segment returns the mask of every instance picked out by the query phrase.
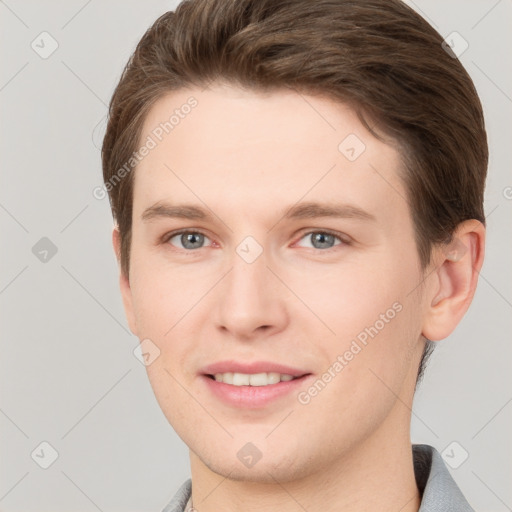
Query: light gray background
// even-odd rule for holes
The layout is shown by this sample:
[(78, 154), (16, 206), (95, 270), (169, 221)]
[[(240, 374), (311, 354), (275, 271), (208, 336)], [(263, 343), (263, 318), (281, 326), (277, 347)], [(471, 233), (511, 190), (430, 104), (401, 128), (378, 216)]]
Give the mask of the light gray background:
[[(168, 424), (153, 395), (143, 366), (131, 353), (139, 341), (128, 331), (118, 289), (117, 268), (110, 242), (112, 223), (108, 200), (95, 200), (91, 191), (101, 183), (100, 148), (107, 105), (125, 63), (145, 30), (160, 14), (175, 7), (177, 3), (155, 0), (151, 2), (82, 0), (63, 2), (0, 0), (2, 64), (0, 80), (2, 185), (0, 189), (0, 220), (2, 232), (0, 306), (2, 318), (0, 427), (1, 431), (0, 481), (0, 510), (5, 512), (66, 511), (160, 511), (189, 474), (188, 450)], [(438, 344), (413, 406), (412, 441), (433, 444), (440, 452), (454, 442), (447, 452), (457, 463), (467, 451), (470, 457), (451, 473), (476, 511), (512, 511), (512, 444), (510, 434), (512, 415), (510, 375), (512, 352), (510, 333), (512, 315), (510, 223), (512, 188), (510, 140), (512, 103), (510, 58), (512, 6), (511, 0), (449, 1), (418, 0), (407, 2), (427, 18), (444, 37), (456, 30), (470, 45), (460, 58), (472, 77), (484, 103), (491, 154), (486, 199), (488, 222), (487, 255), (473, 305), (454, 334)], [(60, 46), (49, 58), (43, 60), (30, 46), (43, 30), (49, 32)], [(48, 237), (59, 251), (42, 263), (31, 250), (42, 237)], [(46, 471), (30, 457), (35, 448), (41, 462), (50, 453), (39, 445), (46, 440), (58, 453), (58, 458)]]

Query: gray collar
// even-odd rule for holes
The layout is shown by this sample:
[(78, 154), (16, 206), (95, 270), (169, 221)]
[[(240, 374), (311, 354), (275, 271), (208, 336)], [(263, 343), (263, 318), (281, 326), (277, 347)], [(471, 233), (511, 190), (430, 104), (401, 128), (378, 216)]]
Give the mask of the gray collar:
[(463, 512), (474, 512), (473, 508), (468, 503), (451, 475), (440, 454), (436, 449), (429, 445), (423, 444), (412, 445), (414, 466), (417, 485), (422, 495), (422, 499), (420, 508), (418, 512), (435, 512), (440, 511)]

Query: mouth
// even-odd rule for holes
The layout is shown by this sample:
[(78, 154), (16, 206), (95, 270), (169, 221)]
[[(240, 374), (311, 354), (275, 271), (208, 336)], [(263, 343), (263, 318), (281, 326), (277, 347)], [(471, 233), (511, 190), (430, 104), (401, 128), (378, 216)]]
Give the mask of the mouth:
[[(302, 388), (308, 385), (308, 381), (314, 378), (312, 373), (274, 364), (266, 365), (269, 371), (262, 371), (262, 365), (255, 363), (251, 365), (253, 372), (242, 365), (237, 365), (220, 363), (211, 367), (205, 372), (199, 375), (206, 388), (213, 397), (224, 405), (237, 410), (264, 410), (268, 407), (274, 407), (282, 406), (294, 396), (298, 394)], [(237, 371), (228, 371), (235, 366)], [(253, 371), (256, 366), (257, 372)]]
[[(218, 362), (208, 365), (199, 370), (200, 374), (205, 375), (215, 380), (234, 385), (255, 385), (255, 386), (276, 383), (282, 380), (287, 381), (304, 376), (310, 372), (306, 370), (270, 361), (256, 361), (248, 362), (232, 360), (218, 361)], [(251, 380), (255, 383), (251, 384)]]
[(244, 386), (258, 387), (275, 385), (281, 382), (287, 382), (300, 379), (311, 374), (308, 373), (296, 376), (286, 373), (272, 372), (249, 373), (229, 372), (219, 373), (221, 372), (213, 374), (205, 374), (206, 377), (217, 382), (239, 387)]

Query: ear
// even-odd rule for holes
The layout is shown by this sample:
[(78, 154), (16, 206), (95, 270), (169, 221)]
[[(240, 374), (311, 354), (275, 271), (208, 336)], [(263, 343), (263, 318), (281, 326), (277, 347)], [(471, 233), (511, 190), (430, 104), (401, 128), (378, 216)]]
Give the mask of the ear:
[(120, 271), (119, 283), (125, 312), (129, 327), (133, 334), (138, 336), (137, 331), (136, 320), (134, 312), (132, 294), (128, 276), (123, 273), (121, 265), (121, 238), (119, 230), (117, 226), (115, 226), (112, 233), (112, 241), (114, 250)]
[(480, 270), (483, 265), (485, 241), (485, 228), (481, 222), (471, 219), (461, 223), (454, 234), (452, 243), (447, 246), (435, 248), (433, 256), (434, 270), (429, 278), (432, 285), (427, 287), (428, 291), (422, 334), (428, 339), (436, 341), (446, 338), (453, 331), (464, 315), (469, 307), (475, 292)]

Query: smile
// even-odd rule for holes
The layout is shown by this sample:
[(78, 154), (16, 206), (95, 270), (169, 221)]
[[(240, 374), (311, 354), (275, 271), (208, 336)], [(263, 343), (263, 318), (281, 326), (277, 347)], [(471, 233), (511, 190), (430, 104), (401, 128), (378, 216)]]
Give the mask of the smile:
[(276, 384), (280, 382), (286, 382), (298, 378), (288, 374), (281, 374), (276, 372), (249, 374), (229, 372), (224, 373), (217, 373), (214, 375), (209, 375), (210, 378), (214, 378), (215, 381), (236, 386), (266, 386)]

